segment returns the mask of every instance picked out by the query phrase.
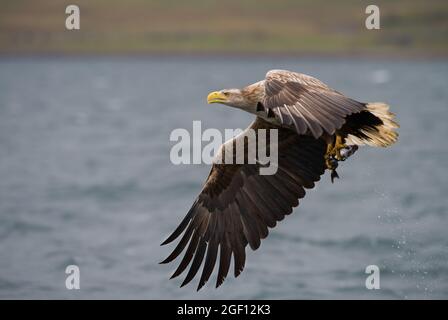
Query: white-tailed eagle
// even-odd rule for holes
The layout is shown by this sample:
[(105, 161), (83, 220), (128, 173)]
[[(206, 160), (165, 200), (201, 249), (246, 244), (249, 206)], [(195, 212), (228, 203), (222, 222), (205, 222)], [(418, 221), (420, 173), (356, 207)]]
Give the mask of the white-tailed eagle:
[[(396, 142), (398, 135), (394, 129), (399, 127), (385, 103), (362, 103), (347, 97), (330, 88), (318, 79), (303, 74), (282, 70), (271, 70), (266, 75), (265, 79), (241, 89), (229, 89), (213, 92), (208, 95), (208, 103), (220, 103), (246, 111), (255, 115), (255, 120), (247, 129), (278, 130), (278, 151), (277, 172), (272, 175), (259, 175), (259, 164), (228, 164), (217, 161), (212, 165), (211, 171), (200, 193), (185, 217), (177, 228), (162, 244), (167, 244), (182, 236), (173, 251), (162, 263), (171, 262), (185, 250), (183, 257), (171, 278), (178, 276), (190, 266), (182, 286), (190, 282), (203, 264), (198, 290), (208, 281), (217, 263), (218, 267), (216, 287), (222, 284), (228, 273), (233, 255), (234, 276), (238, 276), (243, 270), (246, 258), (245, 249), (247, 244), (255, 251), (272, 228), (295, 208), (305, 195), (305, 190), (313, 187), (327, 169), (331, 171), (331, 180), (338, 176), (335, 170), (339, 161), (343, 161), (361, 146), (386, 147)], [(220, 159), (225, 148), (221, 147), (216, 157)], [(240, 135), (225, 144), (236, 142)]]

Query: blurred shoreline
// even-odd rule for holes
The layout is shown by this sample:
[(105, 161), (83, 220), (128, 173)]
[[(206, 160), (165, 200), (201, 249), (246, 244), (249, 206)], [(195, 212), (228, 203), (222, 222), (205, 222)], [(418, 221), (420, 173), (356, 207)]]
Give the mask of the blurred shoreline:
[(0, 12), (0, 55), (105, 55), (134, 56), (212, 56), (229, 57), (233, 56), (294, 57), (367, 57), (400, 59), (404, 57), (416, 59), (448, 58), (448, 2), (444, 0), (398, 0), (394, 1), (378, 0), (374, 3), (380, 10), (380, 30), (368, 30), (365, 25), (367, 1), (283, 0), (240, 0), (214, 1), (192, 0), (187, 2), (172, 0), (131, 0), (124, 2), (101, 0), (79, 0), (75, 2), (80, 7), (80, 30), (67, 30), (65, 25), (67, 1), (39, 0), (4, 0)]
[(352, 54), (342, 53), (338, 54), (330, 53), (318, 53), (314, 54), (302, 53), (267, 53), (253, 52), (209, 53), (191, 52), (185, 53), (172, 51), (174, 52), (152, 53), (57, 53), (0, 53), (0, 60), (29, 59), (98, 59), (98, 58), (118, 60), (123, 59), (134, 59), (138, 60), (153, 59), (173, 59), (180, 58), (203, 59), (248, 59), (252, 60), (263, 59), (282, 59), (291, 60), (295, 59), (314, 60), (340, 60), (353, 59), (357, 61), (369, 60), (388, 61), (427, 61), (429, 60), (443, 62), (448, 61), (448, 55), (435, 53), (431, 54), (414, 54), (402, 55), (401, 53), (385, 54), (370, 54), (362, 53)]

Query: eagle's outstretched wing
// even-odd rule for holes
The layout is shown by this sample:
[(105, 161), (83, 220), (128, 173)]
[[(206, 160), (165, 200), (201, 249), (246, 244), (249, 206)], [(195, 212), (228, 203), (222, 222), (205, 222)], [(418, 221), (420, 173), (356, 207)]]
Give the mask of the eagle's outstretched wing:
[(278, 130), (278, 169), (274, 175), (259, 175), (259, 164), (214, 164), (203, 188), (189, 212), (174, 232), (162, 244), (168, 244), (183, 234), (175, 249), (162, 263), (168, 263), (177, 257), (187, 248), (183, 257), (172, 278), (179, 275), (191, 264), (182, 286), (190, 282), (197, 273), (205, 258), (198, 290), (206, 283), (212, 273), (219, 256), (219, 268), (216, 286), (221, 285), (228, 273), (233, 254), (235, 278), (241, 273), (245, 264), (245, 248), (248, 243), (253, 250), (259, 248), (260, 240), (268, 236), (268, 227), (272, 228), (299, 204), (299, 199), (304, 197), (306, 188), (313, 188), (315, 183), (325, 171), (324, 155), (326, 151), (326, 143), (322, 140), (307, 136), (299, 136), (293, 130), (277, 127), (258, 117), (249, 128), (254, 129)]
[(325, 132), (330, 135), (334, 134), (336, 130), (341, 128), (345, 122), (346, 116), (362, 111), (366, 109), (366, 104), (353, 100), (330, 88), (319, 80), (307, 75), (283, 70), (271, 70), (266, 75), (265, 84), (265, 97), (261, 102), (266, 111), (272, 110), (283, 125), (287, 125), (294, 126), (299, 134), (304, 134), (309, 130), (315, 138), (319, 138)]

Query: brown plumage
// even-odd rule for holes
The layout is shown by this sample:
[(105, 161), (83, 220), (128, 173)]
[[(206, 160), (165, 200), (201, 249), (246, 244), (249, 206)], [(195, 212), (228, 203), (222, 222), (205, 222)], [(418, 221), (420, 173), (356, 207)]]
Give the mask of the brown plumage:
[[(255, 114), (257, 119), (245, 130), (253, 129), (258, 136), (258, 129), (278, 130), (278, 151), (277, 172), (272, 175), (259, 175), (259, 169), (262, 164), (238, 164), (214, 163), (205, 184), (190, 210), (177, 228), (162, 244), (167, 244), (182, 236), (174, 250), (162, 263), (171, 262), (186, 249), (182, 259), (172, 278), (177, 277), (191, 265), (181, 286), (190, 282), (202, 267), (198, 290), (208, 281), (216, 264), (219, 264), (216, 286), (221, 285), (228, 273), (233, 256), (235, 278), (243, 270), (246, 258), (245, 248), (248, 244), (255, 251), (272, 228), (295, 208), (305, 195), (305, 189), (312, 189), (326, 169), (332, 170), (332, 180), (336, 175), (337, 162), (345, 159), (341, 152), (347, 149), (349, 155), (356, 151), (358, 145), (389, 146), (397, 140), (397, 133), (393, 130), (398, 127), (386, 105), (381, 103), (365, 104), (346, 97), (313, 77), (283, 70), (273, 70), (268, 72), (265, 79), (243, 89), (231, 89), (210, 93), (208, 103), (222, 103)], [(222, 146), (215, 159), (221, 159), (226, 149)], [(227, 143), (233, 144), (242, 137), (236, 137)], [(245, 144), (246, 159), (250, 151)], [(268, 151), (272, 145), (268, 139)]]

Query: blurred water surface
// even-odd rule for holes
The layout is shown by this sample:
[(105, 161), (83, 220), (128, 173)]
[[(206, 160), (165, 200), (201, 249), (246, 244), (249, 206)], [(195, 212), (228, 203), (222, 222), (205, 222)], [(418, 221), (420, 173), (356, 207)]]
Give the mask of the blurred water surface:
[[(329, 59), (241, 58), (161, 58), (26, 58), (20, 59), (4, 58), (0, 60), (0, 298), (272, 298), (366, 298), (448, 298), (448, 147), (448, 64), (444, 62)], [(208, 173), (208, 165), (172, 165), (169, 159), (170, 148), (169, 133), (176, 128), (192, 129), (192, 120), (202, 120), (202, 128), (246, 128), (253, 116), (218, 105), (207, 105), (204, 100), (208, 92), (217, 89), (242, 86), (263, 78), (266, 71), (275, 68), (284, 68), (314, 75), (340, 91), (362, 101), (385, 101), (391, 105), (401, 125), (399, 143), (388, 150), (361, 149), (338, 170), (342, 178), (332, 185), (327, 174), (295, 211), (273, 230), (257, 252), (249, 252), (245, 271), (237, 280), (230, 276), (221, 288), (214, 290), (214, 280), (197, 294), (194, 285), (179, 289), (180, 280), (168, 280), (175, 266), (158, 264), (172, 248), (159, 246), (188, 210)], [(65, 289), (65, 266), (77, 264), (81, 271), (81, 291)], [(365, 289), (365, 267), (372, 263), (381, 268), (381, 290)]]

